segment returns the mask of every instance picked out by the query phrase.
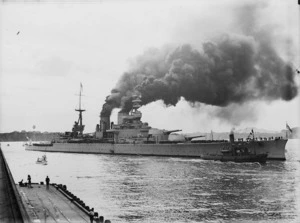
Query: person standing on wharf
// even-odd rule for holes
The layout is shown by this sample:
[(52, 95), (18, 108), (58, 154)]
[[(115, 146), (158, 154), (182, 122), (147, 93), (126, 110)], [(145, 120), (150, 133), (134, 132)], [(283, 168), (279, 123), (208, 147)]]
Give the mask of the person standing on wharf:
[(29, 174), (27, 179), (28, 181), (28, 188), (29, 188), (33, 187), (31, 185), (31, 176)]
[(47, 176), (45, 180), (46, 182), (46, 189), (48, 190), (49, 189), (49, 185), (50, 181), (49, 177)]

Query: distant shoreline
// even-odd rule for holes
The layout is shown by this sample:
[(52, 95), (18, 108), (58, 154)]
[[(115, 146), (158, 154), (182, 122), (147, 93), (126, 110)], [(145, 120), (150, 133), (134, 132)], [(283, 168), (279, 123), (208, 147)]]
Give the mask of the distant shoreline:
[[(0, 133), (0, 142), (5, 142), (24, 141), (28, 141), (28, 138), (32, 140), (33, 141), (51, 141), (51, 140), (59, 138), (59, 134), (62, 134), (59, 132), (52, 132), (26, 131), (13, 131), (15, 132), (5, 133)], [(255, 137), (259, 138), (260, 137), (264, 138), (275, 137), (286, 137), (286, 134), (287, 135), (289, 139), (300, 139), (300, 127), (295, 127), (293, 128), (292, 129), (292, 133), (287, 130), (282, 130), (277, 132), (277, 133), (265, 131), (266, 132), (256, 132), (254, 129), (255, 135)], [(205, 133), (201, 133), (197, 132), (197, 133), (186, 134), (189, 135), (205, 135), (205, 139), (210, 140), (213, 136), (213, 139), (217, 140), (228, 139), (229, 133), (230, 132), (221, 132)], [(236, 131), (235, 133), (234, 131), (235, 139), (241, 138), (245, 138), (244, 139), (248, 137), (250, 132), (244, 132)]]
[(32, 131), (28, 132), (24, 131), (19, 132), (17, 131), (13, 131), (15, 132), (5, 133), (0, 133), (0, 142), (6, 142), (11, 141), (9, 142), (20, 141), (28, 141), (28, 138), (32, 140), (33, 141), (50, 141), (53, 139), (58, 138), (60, 133), (56, 132), (38, 132)]

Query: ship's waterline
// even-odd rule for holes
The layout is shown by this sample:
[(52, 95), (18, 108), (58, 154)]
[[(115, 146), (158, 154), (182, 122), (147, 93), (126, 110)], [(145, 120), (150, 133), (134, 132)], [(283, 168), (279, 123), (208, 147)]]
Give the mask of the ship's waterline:
[[(50, 146), (35, 145), (35, 146), (30, 145), (26, 146), (26, 150), (53, 152), (87, 153), (122, 155), (144, 155), (163, 156), (186, 157), (192, 157), (201, 158), (202, 155), (211, 154), (220, 154), (222, 149), (230, 147), (230, 142), (224, 142), (222, 143), (188, 143), (166, 144), (123, 144), (101, 143), (55, 143)], [(285, 160), (285, 146), (288, 140), (284, 139), (276, 139), (278, 140), (246, 142), (242, 142), (239, 144), (244, 144), (249, 146), (250, 152), (258, 154), (268, 153), (268, 159)]]

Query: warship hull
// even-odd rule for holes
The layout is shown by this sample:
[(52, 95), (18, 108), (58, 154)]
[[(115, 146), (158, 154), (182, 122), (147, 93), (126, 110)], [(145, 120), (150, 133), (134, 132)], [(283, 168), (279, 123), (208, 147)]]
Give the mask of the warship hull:
[[(123, 155), (131, 155), (154, 156), (188, 157), (200, 158), (204, 155), (220, 155), (222, 150), (229, 148), (231, 144), (228, 142), (210, 142), (198, 143), (156, 144), (136, 144), (102, 143), (56, 143), (58, 142), (52, 144), (52, 146), (31, 145), (26, 146), (26, 150), (36, 151), (51, 152), (79, 153), (100, 154)], [(285, 147), (288, 139), (279, 139), (277, 140), (243, 142), (235, 142), (248, 147), (250, 152), (257, 154), (268, 154), (268, 159), (279, 160), (285, 160)]]

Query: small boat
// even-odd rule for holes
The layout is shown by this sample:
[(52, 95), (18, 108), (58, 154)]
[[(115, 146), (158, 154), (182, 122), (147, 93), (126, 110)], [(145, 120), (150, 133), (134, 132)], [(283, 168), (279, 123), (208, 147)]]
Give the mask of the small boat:
[(266, 163), (267, 158), (268, 154), (267, 153), (261, 154), (250, 153), (247, 147), (235, 146), (234, 146), (230, 149), (223, 149), (222, 148), (221, 153), (215, 154), (205, 154), (201, 156), (202, 159), (207, 160), (211, 160), (225, 162), (230, 162), (228, 161), (241, 163), (246, 162), (253, 162)]
[(47, 165), (47, 159), (46, 155), (44, 155), (40, 158), (37, 158), (36, 164), (38, 164)]

